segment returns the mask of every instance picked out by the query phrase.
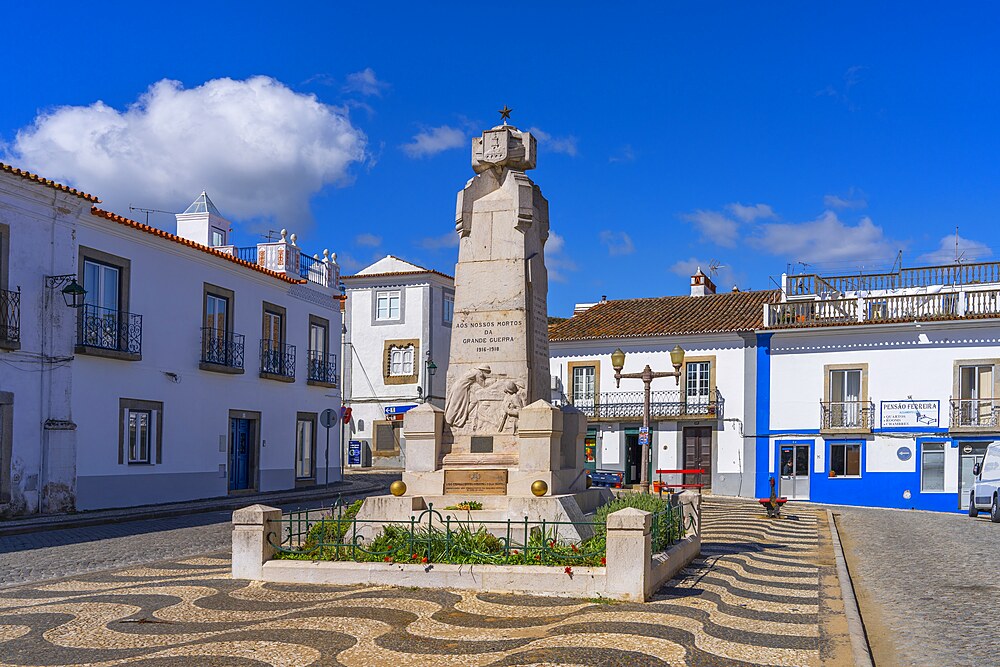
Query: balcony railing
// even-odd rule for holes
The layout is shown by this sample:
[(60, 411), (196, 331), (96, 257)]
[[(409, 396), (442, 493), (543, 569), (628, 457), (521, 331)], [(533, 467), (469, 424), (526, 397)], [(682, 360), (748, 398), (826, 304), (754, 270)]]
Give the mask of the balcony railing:
[(242, 369), (244, 365), (244, 335), (226, 331), (221, 329), (207, 327), (202, 329), (202, 339), (201, 362), (237, 369)]
[(16, 291), (0, 290), (0, 341), (8, 343), (18, 343), (20, 340), (20, 292)]
[(295, 346), (276, 342), (269, 339), (260, 339), (260, 373), (291, 378), (295, 378), (295, 360), (296, 350)]
[(848, 299), (795, 300), (769, 305), (765, 325), (769, 328), (788, 328), (826, 326), (845, 324), (903, 322), (993, 317), (1000, 317), (1000, 289), (971, 290), (913, 294), (872, 296)]
[[(650, 415), (652, 419), (705, 418), (717, 418), (721, 416), (723, 400), (718, 390), (709, 396), (687, 397), (679, 390), (660, 390), (651, 392)], [(572, 402), (573, 406), (582, 411), (591, 420), (642, 419), (644, 406), (644, 392), (639, 391), (601, 393), (594, 399), (577, 399)]]
[(951, 421), (952, 428), (996, 428), (998, 424), (998, 412), (1000, 412), (1000, 399), (990, 398), (982, 399), (951, 399), (952, 416)]
[(308, 380), (325, 383), (333, 384), (337, 384), (337, 370), (336, 355), (314, 350), (308, 351)]
[(875, 413), (873, 401), (833, 401), (831, 402), (821, 402), (821, 430), (830, 430), (871, 431)]
[(78, 337), (78, 345), (88, 347), (137, 355), (141, 355), (142, 335), (142, 315), (86, 304), (83, 308), (79, 318)]
[(910, 268), (888, 273), (878, 273), (821, 277), (811, 274), (791, 275), (787, 277), (787, 293), (794, 296), (801, 295), (821, 295), (825, 293), (841, 293), (855, 291), (871, 291), (901, 289), (940, 285), (945, 286), (953, 286), (996, 283), (1000, 281), (1000, 262), (973, 263)]

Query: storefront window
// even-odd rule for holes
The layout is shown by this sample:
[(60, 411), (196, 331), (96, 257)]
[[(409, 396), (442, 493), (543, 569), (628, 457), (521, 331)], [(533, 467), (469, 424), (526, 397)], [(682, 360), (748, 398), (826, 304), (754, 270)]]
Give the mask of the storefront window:
[(861, 474), (861, 443), (830, 443), (830, 477), (859, 477)]
[(921, 492), (927, 492), (944, 491), (945, 473), (945, 443), (923, 443), (921, 449)]

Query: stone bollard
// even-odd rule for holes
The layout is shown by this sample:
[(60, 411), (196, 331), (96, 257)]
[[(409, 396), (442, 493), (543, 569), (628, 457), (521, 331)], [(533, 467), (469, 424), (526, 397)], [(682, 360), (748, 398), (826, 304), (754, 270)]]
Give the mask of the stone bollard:
[(232, 556), (232, 578), (237, 579), (247, 579), (258, 580), (262, 579), (262, 568), (264, 563), (273, 557), (275, 551), (268, 540), (268, 535), (272, 530), (276, 533), (272, 539), (280, 544), (281, 536), (280, 520), (282, 510), (271, 507), (258, 504), (237, 510), (233, 513)]
[(700, 536), (701, 532), (701, 495), (688, 489), (679, 494), (678, 500), (683, 514), (684, 527), (693, 526), (693, 533)]
[(652, 513), (634, 508), (624, 508), (607, 516), (606, 568), (606, 589), (609, 597), (622, 600), (645, 601), (650, 583), (651, 555), (651, 529)]

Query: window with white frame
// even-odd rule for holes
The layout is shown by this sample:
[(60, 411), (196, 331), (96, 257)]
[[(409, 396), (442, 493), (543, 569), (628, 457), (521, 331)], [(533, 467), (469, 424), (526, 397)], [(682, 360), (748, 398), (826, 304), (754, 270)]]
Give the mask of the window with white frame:
[(861, 443), (853, 442), (835, 442), (830, 444), (830, 477), (861, 477)]
[(934, 443), (922, 443), (921, 448), (921, 492), (939, 492), (945, 490), (945, 444), (940, 442)]
[(861, 428), (867, 426), (868, 416), (864, 408), (862, 400), (862, 384), (863, 372), (861, 368), (856, 369), (834, 369), (829, 371), (829, 391), (830, 401), (827, 407), (829, 413), (826, 426), (833, 428)]
[(398, 289), (391, 291), (378, 291), (376, 294), (376, 321), (388, 321), (399, 320), (401, 317), (401, 293)]
[(592, 405), (595, 400), (596, 388), (596, 366), (574, 366), (572, 373), (572, 401), (574, 405), (581, 406)]
[(141, 463), (146, 464), (150, 463), (151, 438), (154, 416), (153, 411), (137, 410), (128, 410), (127, 439), (128, 463), (132, 464)]
[(686, 363), (686, 403), (689, 405), (707, 405), (710, 401), (710, 390), (711, 362), (707, 361), (697, 361)]
[(316, 432), (316, 414), (298, 414), (296, 429), (296, 449), (295, 470), (297, 479), (310, 479), (315, 478), (314, 459)]
[(958, 404), (958, 412), (959, 426), (992, 426), (995, 422), (993, 365), (961, 365), (959, 375), (959, 384), (960, 396)]
[(446, 293), (445, 292), (443, 300), (443, 322), (449, 325), (453, 322), (454, 316), (454, 295)]
[(389, 372), (390, 376), (410, 376), (414, 374), (414, 346), (410, 345), (405, 347), (394, 347), (390, 349), (389, 368)]

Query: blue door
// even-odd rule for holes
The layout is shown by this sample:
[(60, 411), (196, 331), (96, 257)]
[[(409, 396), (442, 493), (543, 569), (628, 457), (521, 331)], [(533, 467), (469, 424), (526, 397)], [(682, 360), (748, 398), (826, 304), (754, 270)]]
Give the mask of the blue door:
[(249, 419), (231, 418), (229, 480), (229, 491), (251, 489), (253, 481), (252, 468), (252, 460), (254, 440), (254, 421)]

